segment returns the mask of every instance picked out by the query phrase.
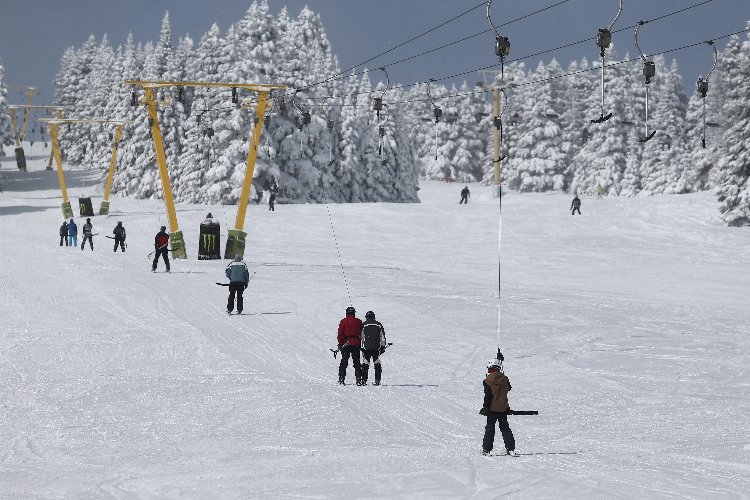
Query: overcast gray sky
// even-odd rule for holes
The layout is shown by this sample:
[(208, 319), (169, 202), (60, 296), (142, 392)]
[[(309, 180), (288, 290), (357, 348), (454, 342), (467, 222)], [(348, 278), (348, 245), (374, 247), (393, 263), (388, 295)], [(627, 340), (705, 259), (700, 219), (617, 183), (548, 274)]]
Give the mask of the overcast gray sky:
[[(138, 41), (157, 40), (163, 12), (169, 10), (175, 37), (188, 34), (196, 40), (216, 21), (223, 31), (244, 14), (252, 0), (0, 0), (0, 57), (4, 61), (6, 82), (10, 85), (35, 85), (41, 88), (41, 100), (51, 102), (53, 95), (52, 81), (58, 69), (60, 57), (66, 47), (79, 45), (92, 33), (99, 39), (105, 32), (114, 46), (123, 42), (130, 30)], [(338, 55), (343, 69), (359, 63), (478, 4), (482, 0), (268, 0), (274, 15), (286, 4), (293, 16), (306, 4), (321, 15), (334, 51)], [(569, 0), (565, 4), (500, 29), (510, 39), (512, 46), (511, 58), (521, 57), (595, 35), (598, 28), (606, 26), (617, 12), (618, 0)], [(705, 5), (643, 27), (639, 35), (642, 50), (655, 52), (705, 40), (743, 29), (750, 18), (750, 0), (714, 0)], [(495, 63), (493, 35), (487, 33), (449, 48), (388, 68), (394, 82), (409, 83), (460, 73)], [(368, 64), (372, 68), (448, 43), (488, 28), (484, 9), (480, 8), (443, 28)], [(614, 29), (657, 17), (705, 0), (625, 0), (623, 14)], [(692, 93), (695, 79), (711, 67), (712, 54), (706, 45), (672, 54), (678, 61), (687, 91)], [(493, 0), (493, 12), (496, 25), (556, 3), (560, 0)], [(547, 61), (554, 57), (565, 67), (571, 60), (587, 56), (591, 61), (599, 56), (593, 41), (542, 56)], [(621, 57), (627, 52), (635, 56), (632, 30), (614, 34), (614, 45)], [(10, 90), (10, 102), (20, 101), (19, 90)], [(465, 76), (470, 83), (480, 80), (479, 74)], [(540, 57), (533, 57), (526, 65), (535, 66)]]

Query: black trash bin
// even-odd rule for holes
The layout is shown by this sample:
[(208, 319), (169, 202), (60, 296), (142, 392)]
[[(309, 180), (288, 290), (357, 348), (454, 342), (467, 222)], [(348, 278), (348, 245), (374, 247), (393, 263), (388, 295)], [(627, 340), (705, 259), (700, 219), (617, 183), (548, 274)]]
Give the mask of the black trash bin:
[(95, 216), (93, 209), (92, 203), (90, 197), (79, 197), (79, 209), (81, 217), (88, 216)]
[(17, 166), (20, 170), (26, 171), (27, 167), (24, 149), (21, 147), (17, 147), (19, 148), (15, 148), (15, 154)]
[(200, 235), (198, 255), (198, 260), (210, 260), (221, 259), (220, 225), (218, 222), (207, 220), (200, 224)]

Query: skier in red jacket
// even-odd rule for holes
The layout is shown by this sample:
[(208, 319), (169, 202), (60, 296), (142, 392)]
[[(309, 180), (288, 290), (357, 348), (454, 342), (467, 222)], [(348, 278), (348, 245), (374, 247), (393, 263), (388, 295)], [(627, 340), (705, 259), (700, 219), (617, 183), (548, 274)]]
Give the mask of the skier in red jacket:
[(350, 306), (346, 309), (346, 317), (340, 321), (337, 336), (338, 347), (341, 353), (341, 360), (339, 368), (339, 384), (345, 384), (345, 379), (348, 362), (350, 355), (352, 358), (355, 371), (356, 385), (361, 385), (360, 345), (360, 336), (362, 329), (362, 321), (356, 317), (356, 310)]

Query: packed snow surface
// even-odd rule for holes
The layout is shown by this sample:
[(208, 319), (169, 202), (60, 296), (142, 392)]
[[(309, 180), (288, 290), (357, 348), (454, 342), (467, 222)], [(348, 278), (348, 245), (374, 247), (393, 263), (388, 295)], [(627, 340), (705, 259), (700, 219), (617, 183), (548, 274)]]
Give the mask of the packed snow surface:
[[(421, 204), (358, 204), (329, 206), (352, 301), (360, 316), (373, 309), (393, 345), (383, 357), (383, 386), (355, 387), (350, 366), (346, 386), (336, 385), (335, 330), (349, 302), (325, 205), (249, 206), (246, 260), (254, 276), (246, 293), (245, 316), (226, 315), (225, 261), (197, 261), (198, 227), (209, 209), (222, 224), (223, 242), (237, 207), (179, 205), (177, 211), (190, 259), (172, 261), (172, 273), (149, 271), (154, 235), (166, 221), (163, 202), (112, 199), (111, 215), (93, 217), (95, 252), (58, 246), (62, 218), (56, 172), (44, 170), (47, 151), (33, 150), (28, 173), (18, 172), (11, 157), (2, 160), (3, 192), (0, 196), (0, 490), (3, 498), (342, 498), (365, 497), (426, 498), (747, 498), (750, 487), (750, 306), (750, 230), (721, 226), (712, 194), (583, 200), (582, 215), (570, 216), (568, 195), (507, 195), (503, 200), (501, 344), (515, 410), (539, 410), (539, 415), (510, 417), (520, 458), (480, 456), (484, 419), (479, 415), (486, 364), (497, 348), (498, 207), (488, 188), (472, 184), (470, 204), (459, 207), (460, 184), (422, 183)], [(98, 211), (101, 171), (72, 170), (66, 173), (74, 208), (79, 195), (91, 194)], [(127, 253), (112, 253), (111, 232), (118, 220), (127, 228)], [(496, 450), (504, 448), (497, 432)]]

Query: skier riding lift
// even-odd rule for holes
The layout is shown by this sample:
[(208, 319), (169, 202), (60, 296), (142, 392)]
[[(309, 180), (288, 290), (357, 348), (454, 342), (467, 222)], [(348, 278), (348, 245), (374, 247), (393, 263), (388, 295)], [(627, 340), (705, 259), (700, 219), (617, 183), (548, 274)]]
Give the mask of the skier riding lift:
[(508, 379), (502, 371), (502, 361), (493, 358), (488, 364), (488, 373), (483, 383), (484, 391), (484, 404), (479, 413), (487, 418), (482, 448), (482, 455), (489, 455), (494, 447), (495, 428), (496, 422), (500, 429), (506, 450), (506, 454), (515, 456), (515, 440), (507, 420), (507, 415), (509, 410), (508, 393), (512, 388)]
[(369, 310), (365, 315), (366, 319), (362, 326), (361, 341), (361, 346), (364, 359), (361, 365), (361, 385), (367, 385), (370, 360), (373, 360), (375, 378), (374, 385), (380, 385), (382, 372), (381, 361), (379, 357), (385, 350), (387, 344), (383, 325), (375, 319), (375, 313)]
[(356, 311), (354, 307), (350, 306), (346, 308), (346, 316), (340, 321), (338, 329), (337, 338), (338, 348), (341, 353), (341, 359), (339, 367), (338, 380), (339, 384), (345, 385), (345, 380), (349, 357), (351, 356), (355, 372), (355, 376), (357, 385), (361, 385), (360, 347), (361, 343), (360, 336), (362, 332), (363, 324), (361, 320), (356, 317)]

